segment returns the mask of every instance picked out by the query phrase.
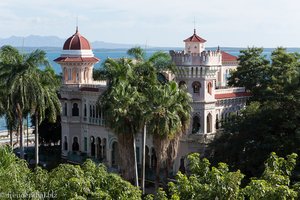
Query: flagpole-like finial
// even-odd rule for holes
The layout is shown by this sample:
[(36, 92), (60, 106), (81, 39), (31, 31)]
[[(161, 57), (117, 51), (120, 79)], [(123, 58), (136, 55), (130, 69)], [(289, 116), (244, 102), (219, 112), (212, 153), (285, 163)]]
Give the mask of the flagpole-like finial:
[(78, 31), (78, 16), (76, 16), (76, 34)]
[(195, 23), (195, 15), (194, 17), (194, 34), (196, 34), (196, 30), (195, 25), (196, 21)]

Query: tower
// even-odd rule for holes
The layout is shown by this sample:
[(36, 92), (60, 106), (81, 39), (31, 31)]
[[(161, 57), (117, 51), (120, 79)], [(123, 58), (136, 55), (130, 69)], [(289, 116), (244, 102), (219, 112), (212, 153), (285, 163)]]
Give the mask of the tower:
[(215, 100), (216, 77), (217, 72), (222, 65), (222, 55), (219, 49), (215, 51), (205, 50), (205, 45), (206, 40), (197, 35), (195, 28), (192, 36), (184, 40), (185, 46), (184, 51), (180, 52), (170, 51), (171, 56), (178, 69), (176, 76), (176, 79), (180, 85), (185, 85), (193, 100), (192, 106), (194, 110), (191, 117), (192, 121), (188, 135), (189, 134), (201, 136), (215, 133), (215, 123), (216, 119), (215, 108), (216, 98)]
[(184, 40), (185, 44), (185, 53), (190, 53), (194, 54), (195, 53), (199, 54), (205, 50), (205, 44), (206, 40), (200, 37), (196, 34), (196, 29), (194, 29), (194, 34), (190, 37)]
[(76, 28), (76, 32), (70, 37), (64, 43), (62, 52), (60, 57), (54, 60), (56, 62), (61, 65), (63, 79), (62, 77), (63, 84), (91, 84), (93, 81), (92, 75), (93, 69), (95, 63), (99, 62), (99, 59), (95, 57), (92, 51), (91, 46), (88, 40), (79, 33), (78, 28)]

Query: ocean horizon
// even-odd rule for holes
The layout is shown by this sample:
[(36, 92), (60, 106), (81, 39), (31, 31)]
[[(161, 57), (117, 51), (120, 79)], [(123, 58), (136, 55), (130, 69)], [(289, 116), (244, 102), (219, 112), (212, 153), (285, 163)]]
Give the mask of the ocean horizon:
[[(95, 64), (94, 68), (100, 68), (102, 67), (102, 63), (108, 58), (119, 58), (128, 56), (127, 53), (127, 49), (96, 49), (94, 50), (93, 50), (95, 57), (99, 58), (100, 62)], [(36, 49), (40, 49), (45, 50), (48, 61), (55, 71), (56, 74), (60, 74), (62, 71), (60, 65), (54, 62), (53, 60), (59, 57), (61, 53), (62, 48), (46, 48), (48, 47), (40, 48), (41, 47), (37, 48), (30, 47), (28, 48), (24, 47), (23, 49), (19, 48), (20, 50), (26, 52), (24, 53), (28, 53)], [(173, 50), (173, 49), (177, 51), (183, 50), (183, 48), (153, 48), (149, 49), (146, 49), (146, 55), (147, 57), (151, 56), (154, 52), (158, 51), (169, 52), (169, 50)], [(239, 55), (241, 49), (246, 49), (244, 48), (229, 47), (225, 47), (220, 49), (223, 51), (227, 51), (226, 52), (235, 56)], [(5, 118), (1, 116), (0, 121), (0, 131), (8, 129), (6, 127)], [(270, 58), (271, 54), (271, 52), (276, 48), (265, 48), (263, 54), (268, 58)], [(288, 53), (289, 52), (296, 52), (300, 53), (300, 48), (287, 48)], [(208, 50), (213, 50), (217, 49), (214, 47), (210, 47), (212, 48), (205, 48)]]

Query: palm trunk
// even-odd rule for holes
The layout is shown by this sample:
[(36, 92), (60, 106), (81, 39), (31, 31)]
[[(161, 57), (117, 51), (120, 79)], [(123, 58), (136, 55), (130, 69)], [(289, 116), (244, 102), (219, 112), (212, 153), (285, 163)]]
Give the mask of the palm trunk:
[(144, 125), (144, 129), (142, 139), (142, 167), (141, 180), (141, 184), (142, 194), (145, 194), (145, 155), (146, 151), (145, 153), (146, 149), (145, 147), (146, 143), (146, 125)]
[(19, 128), (20, 134), (19, 132), (20, 136), (20, 158), (23, 159), (24, 159), (24, 144), (23, 129), (23, 120), (22, 111), (20, 105), (21, 104), (17, 104), (17, 112), (19, 120)]
[(124, 179), (131, 182), (132, 183), (134, 183), (135, 176), (133, 175), (135, 174), (134, 169), (134, 158), (133, 145), (132, 147), (133, 141), (133, 135), (131, 134), (118, 134), (118, 138), (119, 156), (120, 160), (119, 161), (119, 165), (121, 174)]
[(157, 156), (156, 174), (155, 189), (157, 190), (159, 186), (160, 178), (160, 167), (162, 164), (167, 158), (167, 151), (170, 141), (167, 137), (162, 137), (157, 134), (157, 135), (153, 137), (153, 145), (155, 146), (156, 158)]
[(155, 188), (156, 193), (157, 192), (159, 187), (160, 177), (160, 164), (161, 164), (159, 160), (157, 158), (156, 169), (156, 173)]
[(35, 134), (35, 165), (37, 168), (39, 161), (39, 138), (38, 129), (39, 123), (38, 114), (37, 112), (35, 116), (36, 116)]
[(139, 187), (138, 176), (138, 172), (137, 161), (136, 146), (136, 142), (135, 135), (133, 135), (133, 142), (134, 156), (134, 161), (135, 175), (135, 186), (138, 187)]

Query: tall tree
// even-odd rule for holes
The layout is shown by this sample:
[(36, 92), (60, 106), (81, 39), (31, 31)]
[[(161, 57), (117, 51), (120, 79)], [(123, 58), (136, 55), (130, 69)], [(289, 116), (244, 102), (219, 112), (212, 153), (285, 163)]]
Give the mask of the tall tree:
[(61, 107), (60, 101), (58, 97), (57, 92), (58, 85), (53, 71), (50, 67), (46, 67), (45, 71), (37, 70), (33, 75), (37, 78), (35, 88), (35, 92), (36, 90), (35, 96), (31, 96), (29, 103), (30, 103), (29, 107), (31, 111), (35, 118), (35, 165), (37, 166), (39, 162), (39, 126), (41, 122), (45, 119), (46, 115), (50, 122), (55, 122), (58, 114), (60, 113)]
[(119, 147), (120, 157), (121, 173), (124, 178), (131, 181), (136, 180), (135, 157), (134, 158), (135, 149), (133, 148), (135, 140), (134, 141), (135, 135), (141, 129), (139, 117), (141, 116), (140, 102), (142, 99), (139, 94), (136, 87), (132, 86), (130, 83), (134, 78), (134, 66), (131, 60), (126, 58), (123, 58), (118, 60), (108, 59), (104, 64), (107, 74), (108, 88), (102, 95), (99, 100), (99, 104), (102, 106), (106, 115), (106, 124), (117, 134)]
[[(240, 169), (245, 172), (248, 176), (257, 176), (262, 173), (263, 167), (262, 163), (268, 157), (269, 153), (273, 151), (282, 156), (295, 152), (299, 153), (300, 133), (300, 66), (299, 58), (299, 53), (288, 53), (284, 48), (276, 48), (271, 55), (271, 63), (266, 65), (262, 61), (260, 66), (255, 66), (259, 69), (263, 68), (264, 76), (258, 75), (253, 66), (249, 72), (244, 68), (249, 69), (249, 65), (253, 60), (257, 60), (262, 55), (256, 54), (249, 56), (240, 63), (240, 67), (234, 72), (232, 77), (239, 75), (241, 82), (245, 82), (259, 79), (253, 89), (249, 88), (253, 95), (246, 109), (242, 112), (240, 116), (236, 116), (223, 126), (224, 130), (224, 134), (211, 145), (215, 150), (213, 157), (216, 162), (221, 161), (227, 162), (232, 166)], [(246, 51), (242, 51), (241, 57), (244, 57), (253, 51), (250, 49)]]
[[(179, 88), (176, 82), (171, 81), (166, 84), (162, 85), (158, 85), (151, 90), (152, 98), (149, 97), (149, 119), (147, 122), (148, 129), (148, 133), (152, 135), (153, 139), (153, 144), (155, 148), (157, 158), (156, 171), (156, 183), (155, 185), (158, 189), (160, 175), (160, 171), (162, 163), (166, 161), (169, 154), (171, 163), (177, 155), (178, 141), (186, 127), (188, 126), (191, 109), (190, 103), (191, 99), (187, 92)], [(168, 147), (169, 149), (172, 153), (168, 153)]]
[(44, 66), (48, 66), (49, 64), (45, 56), (45, 52), (40, 50), (36, 50), (28, 54), (22, 54), (16, 49), (10, 46), (2, 46), (0, 53), (0, 57), (1, 61), (0, 66), (1, 70), (0, 79), (1, 84), (6, 86), (7, 101), (7, 107), (10, 111), (15, 110), (17, 120), (19, 128), (20, 134), (20, 152), (21, 158), (24, 158), (24, 149), (23, 126), (23, 118), (33, 109), (33, 105), (38, 102), (43, 103), (43, 98), (41, 97), (44, 93), (48, 94), (48, 92), (43, 91), (41, 73), (38, 67)]

